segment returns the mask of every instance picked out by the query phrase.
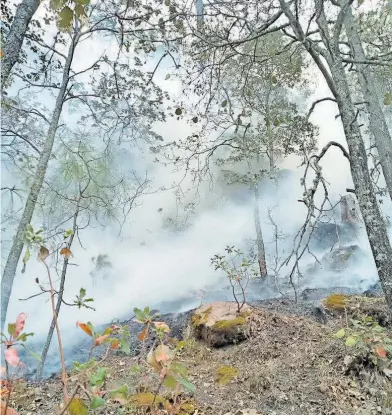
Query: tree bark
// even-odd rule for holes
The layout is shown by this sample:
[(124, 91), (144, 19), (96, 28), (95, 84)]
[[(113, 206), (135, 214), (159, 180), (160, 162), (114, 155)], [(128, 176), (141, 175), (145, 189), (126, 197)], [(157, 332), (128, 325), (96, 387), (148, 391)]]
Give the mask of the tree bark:
[(41, 152), (33, 182), (28, 196), (26, 201), (24, 210), (5, 265), (1, 282), (1, 331), (3, 331), (14, 279), (17, 267), (24, 245), (23, 238), (26, 227), (30, 224), (35, 208), (38, 197), (41, 190), (50, 157), (51, 157), (56, 132), (63, 105), (69, 79), (69, 75), (74, 53), (79, 37), (79, 33), (75, 32), (70, 46), (68, 51), (68, 55), (64, 67), (62, 81), (56, 101), (54, 110), (42, 152)]
[[(38, 365), (36, 377), (37, 381), (41, 379), (44, 366), (50, 346), (56, 325), (56, 320), (57, 319), (53, 318), (50, 326), (46, 341), (43, 348), (41, 355), (41, 359)], [(64, 258), (64, 261), (62, 269), (60, 283), (57, 300), (55, 312), (58, 319), (64, 292), (65, 282), (67, 271), (68, 266), (69, 258)], [(77, 227), (77, 220), (79, 212), (79, 201), (73, 219), (73, 225), (72, 230), (73, 232), (69, 239), (67, 247), (70, 249), (72, 245)]]
[[(338, 27), (335, 26), (334, 38), (329, 36), (327, 21), (324, 14), (322, 0), (316, 1), (316, 7), (318, 15), (317, 22), (319, 26), (323, 42), (326, 47), (322, 52), (307, 38), (300, 25), (294, 16), (285, 0), (279, 0), (282, 10), (288, 19), (295, 34), (302, 43), (324, 76), (330, 89), (336, 100), (340, 113), (350, 155), (350, 167), (356, 194), (365, 225), (369, 241), (380, 280), (389, 309), (392, 314), (392, 248), (388, 236), (386, 226), (379, 208), (371, 180), (368, 166), (365, 146), (357, 120), (356, 110), (352, 100), (350, 91), (340, 53), (338, 40), (340, 36), (335, 36)], [(329, 72), (320, 58), (321, 52), (329, 67)], [(345, 19), (342, 13), (339, 17)]]
[(3, 49), (3, 56), (1, 64), (1, 90), (3, 90), (5, 84), (13, 67), (18, 59), (25, 35), (31, 20), (40, 5), (41, 0), (22, 0), (22, 1), (17, 8), (10, 30), (6, 38)]
[(260, 273), (260, 276), (264, 278), (267, 276), (267, 271), (265, 253), (265, 248), (263, 240), (263, 237), (260, 220), (260, 215), (258, 203), (259, 203), (259, 194), (258, 183), (254, 183), (253, 186), (254, 208), (254, 218), (256, 234), (256, 238), (258, 254), (258, 261)]
[[(392, 200), (392, 140), (390, 132), (387, 125), (377, 92), (375, 79), (370, 66), (367, 64), (358, 64), (357, 62), (356, 67), (359, 81), (362, 91), (363, 98), (366, 102), (369, 116), (369, 125), (377, 148), (381, 166), (389, 194)], [(352, 50), (354, 60), (362, 62), (366, 61), (366, 57), (356, 23), (350, 6), (346, 12), (345, 25), (346, 34)]]

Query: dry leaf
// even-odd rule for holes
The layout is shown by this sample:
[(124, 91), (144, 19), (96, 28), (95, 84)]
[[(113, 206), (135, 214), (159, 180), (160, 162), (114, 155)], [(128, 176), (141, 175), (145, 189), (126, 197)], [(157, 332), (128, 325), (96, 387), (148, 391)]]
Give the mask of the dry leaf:
[(43, 262), (49, 255), (49, 251), (46, 247), (42, 246), (40, 248), (39, 257)]
[(84, 323), (81, 323), (77, 321), (76, 324), (78, 326), (87, 334), (90, 336), (92, 336), (92, 331), (88, 325)]
[(65, 247), (60, 250), (60, 254), (64, 256), (64, 257), (68, 259), (69, 258), (72, 256), (72, 252), (71, 251), (68, 247)]

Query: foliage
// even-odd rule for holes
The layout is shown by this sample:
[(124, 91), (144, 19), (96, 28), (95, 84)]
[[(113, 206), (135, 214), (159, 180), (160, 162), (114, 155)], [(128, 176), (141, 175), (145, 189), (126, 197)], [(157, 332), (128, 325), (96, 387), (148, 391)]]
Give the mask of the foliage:
[(349, 327), (341, 329), (333, 335), (337, 338), (344, 340), (344, 344), (351, 355), (355, 358), (360, 358), (362, 362), (367, 360), (375, 367), (382, 371), (392, 367), (392, 334), (389, 329), (381, 326), (370, 316), (365, 316), (360, 320), (350, 319), (350, 323)]
[[(259, 274), (257, 269), (253, 263), (238, 249), (233, 246), (227, 246), (225, 249), (227, 255), (222, 255), (216, 254), (211, 259), (211, 265), (213, 265), (215, 270), (222, 270), (225, 274), (231, 287), (233, 296), (237, 304), (237, 310), (239, 313), (246, 303), (246, 292), (250, 279), (258, 276)], [(241, 292), (237, 292), (238, 289)]]
[(216, 372), (215, 380), (218, 384), (223, 385), (225, 385), (232, 381), (234, 378), (238, 376), (238, 371), (236, 368), (229, 366), (224, 366), (219, 368)]

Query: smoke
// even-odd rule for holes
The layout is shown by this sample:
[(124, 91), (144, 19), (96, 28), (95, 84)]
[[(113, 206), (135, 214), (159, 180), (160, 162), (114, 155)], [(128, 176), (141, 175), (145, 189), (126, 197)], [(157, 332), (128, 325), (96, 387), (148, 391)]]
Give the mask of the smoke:
[[(163, 217), (167, 215), (175, 217), (177, 210), (175, 197), (171, 191), (157, 192), (143, 197), (141, 206), (135, 208), (120, 238), (116, 227), (89, 228), (81, 232), (81, 244), (74, 243), (72, 265), (68, 270), (64, 297), (67, 302), (72, 302), (81, 287), (86, 288), (88, 297), (93, 297), (96, 311), (63, 305), (59, 318), (65, 345), (70, 347), (80, 336), (75, 321), (90, 321), (96, 324), (106, 323), (116, 318), (125, 319), (133, 315), (133, 307), (156, 306), (165, 301), (189, 297), (189, 304), (195, 304), (189, 292), (220, 284), (222, 276), (210, 266), (210, 258), (217, 253), (222, 253), (227, 245), (244, 247), (247, 240), (255, 238), (251, 196), (245, 188), (234, 199), (216, 184), (211, 193), (207, 183), (199, 189), (199, 204), (188, 228), (183, 232), (175, 233), (163, 228)], [(303, 172), (296, 157), (289, 157), (283, 161), (280, 167), (289, 170), (288, 176), (277, 184), (267, 178), (261, 183), (259, 204), (263, 231), (268, 258), (273, 258), (275, 253), (273, 228), (268, 218), (268, 213), (272, 208), (272, 215), (281, 232), (288, 236), (280, 244), (280, 256), (288, 255), (292, 246), (292, 237), (302, 224), (306, 213), (304, 205), (298, 202), (302, 193), (300, 182)], [(12, 322), (20, 312), (26, 312), (28, 316), (26, 331), (36, 333), (33, 342), (43, 341), (51, 321), (51, 311), (48, 294), (44, 294), (24, 301), (18, 299), (30, 297), (38, 292), (34, 280), (47, 281), (44, 266), (33, 258), (28, 263), (26, 272), (22, 274), (19, 266), (14, 285), (7, 320)], [(354, 242), (360, 246), (364, 253), (363, 260), (342, 273), (322, 271), (307, 278), (307, 284), (320, 287), (342, 285), (364, 287), (378, 278), (364, 230), (360, 229)], [(324, 174), (330, 185), (330, 199), (336, 204), (352, 185), (348, 164), (339, 149), (332, 149), (322, 160)], [(337, 111), (334, 103), (324, 102), (316, 107), (311, 119), (320, 129), (319, 148), (331, 140), (345, 143), (340, 120), (335, 118)], [(179, 178), (180, 173), (173, 172), (171, 167), (153, 163), (151, 155), (146, 154), (137, 160), (137, 168), (139, 172), (147, 171), (152, 180), (152, 188), (168, 187)], [(155, 126), (166, 142), (185, 137), (193, 130), (186, 122), (173, 119)], [(107, 272), (106, 278), (97, 278), (95, 284), (91, 276), (94, 266), (92, 258), (100, 254), (107, 254), (112, 266)], [(180, 95), (180, 85), (173, 80), (165, 80), (165, 73), (171, 69), (168, 62), (157, 74), (160, 84), (169, 90), (174, 99)], [(102, 52), (98, 44), (82, 46), (75, 61), (80, 62), (80, 56), (95, 56)], [(311, 101), (331, 94), (320, 77), (317, 90), (304, 106), (309, 109)], [(392, 212), (390, 201), (386, 200), (383, 206), (384, 212)], [(13, 184), (12, 177), (2, 177), (3, 185)], [(13, 235), (13, 229), (8, 229), (8, 236)], [(58, 283), (59, 277), (54, 273), (53, 278)], [(306, 261), (315, 262), (310, 256)], [(65, 116), (67, 122), (73, 118)], [(88, 66), (84, 59), (83, 66)]]

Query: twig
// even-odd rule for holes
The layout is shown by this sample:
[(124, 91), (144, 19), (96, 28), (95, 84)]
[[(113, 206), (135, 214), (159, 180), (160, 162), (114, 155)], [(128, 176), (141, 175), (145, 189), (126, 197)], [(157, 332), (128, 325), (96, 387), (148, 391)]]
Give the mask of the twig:
[(65, 415), (73, 399), (76, 395), (80, 388), (80, 384), (79, 386), (78, 384), (75, 390), (71, 396), (68, 402), (59, 415)]

